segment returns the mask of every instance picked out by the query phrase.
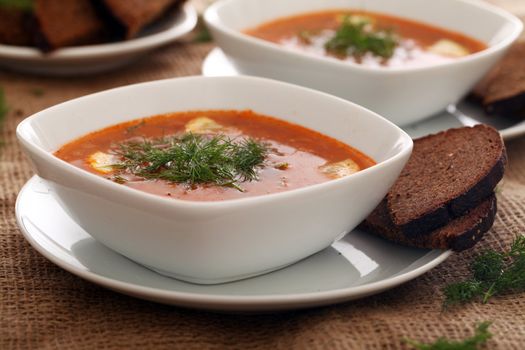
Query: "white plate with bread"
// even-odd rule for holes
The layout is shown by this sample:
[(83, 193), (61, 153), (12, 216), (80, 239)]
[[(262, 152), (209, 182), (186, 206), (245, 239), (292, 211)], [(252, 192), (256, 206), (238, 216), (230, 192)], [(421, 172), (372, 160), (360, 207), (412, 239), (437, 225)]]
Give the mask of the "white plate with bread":
[(185, 307), (233, 312), (264, 312), (304, 308), (338, 303), (364, 297), (381, 292), (416, 278), (441, 263), (454, 252), (471, 248), (489, 232), (496, 215), (495, 187), (502, 177), (506, 163), (505, 147), (499, 133), (491, 127), (480, 125), (454, 129), (414, 140), (414, 149), (405, 169), (381, 203), (356, 230), (350, 232), (327, 248), (294, 264), (270, 273), (229, 283), (206, 285), (190, 283), (161, 275), (111, 250), (94, 239), (86, 230), (82, 229), (59, 203), (45, 182), (35, 175), (19, 193), (16, 205), (16, 217), (22, 232), (30, 244), (45, 257), (62, 268), (86, 280), (134, 297)]
[[(0, 44), (0, 67), (18, 71), (46, 75), (68, 76), (93, 74), (115, 69), (140, 58), (153, 50), (176, 40), (189, 32), (196, 26), (197, 20), (196, 10), (187, 3), (172, 10), (161, 13), (159, 19), (154, 22), (145, 24), (139, 28), (134, 14), (122, 13), (122, 24), (118, 24), (123, 40), (113, 40), (106, 43), (96, 43), (99, 35), (106, 34), (106, 29), (78, 31), (80, 36), (85, 35), (91, 38), (80, 39), (88, 44), (74, 46), (76, 41), (65, 35), (68, 26), (74, 25), (74, 20), (64, 19), (55, 31), (55, 22), (51, 22), (47, 28), (54, 34), (52, 38), (42, 30), (36, 34), (36, 43), (44, 45), (39, 48), (27, 45)], [(74, 7), (71, 11), (81, 11), (80, 4), (86, 1), (78, 1), (67, 5)], [(97, 27), (96, 18), (91, 18), (90, 23), (84, 23), (84, 27)], [(16, 18), (8, 13), (3, 13), (0, 7), (0, 19), (4, 16), (9, 19)], [(160, 3), (176, 3), (176, 1), (165, 0)], [(54, 9), (49, 11), (56, 15), (59, 11)], [(116, 1), (105, 0), (105, 3), (111, 3)], [(19, 43), (24, 43), (25, 38), (21, 38)], [(166, 9), (157, 9), (160, 13)], [(114, 35), (112, 31), (108, 36)]]
[[(266, 312), (305, 308), (344, 302), (376, 294), (411, 280), (435, 267), (451, 255), (453, 250), (459, 251), (473, 247), (492, 226), (496, 213), (496, 199), (493, 190), (503, 174), (506, 160), (503, 144), (496, 130), (485, 126), (455, 129), (415, 141), (413, 155), (401, 176), (383, 202), (360, 227), (368, 232), (356, 229), (335, 242), (329, 247), (291, 266), (263, 275), (229, 283), (210, 285), (193, 284), (160, 275), (116, 253), (95, 240), (68, 215), (48, 190), (48, 186), (36, 175), (24, 187), (17, 198), (16, 213), (18, 223), (25, 237), (35, 249), (55, 264), (84, 279), (121, 293), (144, 299), (167, 304), (200, 309), (234, 312)], [(453, 167), (466, 161), (472, 169), (468, 174), (459, 172), (455, 182), (442, 186), (440, 179), (455, 172)], [(419, 179), (425, 176), (425, 172), (435, 172), (439, 175), (426, 180), (425, 190), (411, 198), (406, 188), (416, 188)], [(439, 196), (429, 196), (429, 190), (441, 192)], [(473, 165), (481, 157), (479, 164)], [(392, 210), (397, 216), (392, 217)]]

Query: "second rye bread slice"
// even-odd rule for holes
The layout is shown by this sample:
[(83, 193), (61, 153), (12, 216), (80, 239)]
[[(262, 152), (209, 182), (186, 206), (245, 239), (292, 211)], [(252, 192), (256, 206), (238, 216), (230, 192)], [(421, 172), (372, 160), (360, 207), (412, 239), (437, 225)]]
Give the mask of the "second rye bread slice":
[(503, 175), (507, 159), (504, 144), (498, 131), (488, 125), (477, 125), (473, 127), (465, 127), (449, 130), (414, 140), (414, 148), (410, 159), (386, 197), (386, 204), (391, 224), (408, 237), (429, 233), (435, 229), (443, 226), (453, 219), (460, 216), (468, 210), (475, 207), (491, 194)]
[(460, 251), (473, 247), (493, 225), (497, 209), (496, 195), (492, 194), (479, 204), (461, 216), (452, 220), (444, 226), (437, 229), (425, 235), (416, 236), (409, 238), (397, 230), (389, 221), (386, 206), (386, 201), (383, 200), (379, 206), (375, 209), (359, 227), (365, 231), (395, 242), (401, 244), (420, 248), (437, 249)]

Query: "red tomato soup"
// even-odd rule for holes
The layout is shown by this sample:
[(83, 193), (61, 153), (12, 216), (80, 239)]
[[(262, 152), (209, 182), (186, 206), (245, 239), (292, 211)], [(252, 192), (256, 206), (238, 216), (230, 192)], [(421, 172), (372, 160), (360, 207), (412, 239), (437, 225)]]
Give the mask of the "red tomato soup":
[(376, 164), (373, 160), (361, 152), (337, 140), (304, 127), (249, 111), (218, 111), (214, 110), (171, 113), (123, 123), (91, 133), (61, 147), (55, 154), (59, 158), (87, 171), (126, 186), (158, 195), (193, 201), (216, 201), (281, 192), (324, 182), (351, 174)]
[(411, 20), (377, 13), (353, 10), (334, 10), (321, 12), (303, 14), (274, 20), (244, 31), (249, 35), (282, 45), (287, 48), (318, 56), (324, 56), (373, 67), (406, 67), (423, 66), (447, 62), (486, 49), (487, 45), (475, 39), (462, 34)]

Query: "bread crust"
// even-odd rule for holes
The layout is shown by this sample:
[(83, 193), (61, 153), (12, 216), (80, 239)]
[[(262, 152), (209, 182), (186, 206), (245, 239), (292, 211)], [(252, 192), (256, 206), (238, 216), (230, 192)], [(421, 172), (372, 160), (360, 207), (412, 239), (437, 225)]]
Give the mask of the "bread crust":
[(106, 29), (104, 21), (99, 16), (94, 6), (90, 0), (78, 0), (72, 1), (52, 0), (35, 0), (34, 7), (34, 16), (38, 26), (38, 34), (41, 36), (37, 42), (43, 50), (50, 49), (56, 49), (62, 47), (88, 44), (101, 42)]
[[(455, 251), (462, 251), (471, 248), (482, 239), (485, 233), (489, 231), (492, 226), (493, 226), (497, 211), (497, 200), (495, 194), (493, 197), (489, 198), (490, 204), (488, 211), (486, 214), (478, 223), (468, 230), (440, 244), (443, 248), (448, 247)], [(439, 235), (436, 235), (435, 239), (439, 239)]]
[(126, 38), (133, 38), (141, 29), (165, 13), (166, 10), (183, 1), (180, 0), (129, 0), (125, 1), (119, 0), (102, 0), (107, 8), (113, 15), (126, 29)]
[(30, 30), (31, 26), (32, 15), (25, 11), (14, 8), (5, 8), (0, 6), (0, 44), (23, 46), (29, 46), (33, 44), (34, 40), (33, 36)]
[(474, 185), (470, 190), (458, 197), (453, 199), (444, 206), (439, 207), (434, 211), (410, 222), (404, 225), (400, 226), (401, 231), (408, 237), (416, 236), (427, 233), (446, 224), (449, 221), (462, 215), (470, 209), (474, 207), (491, 195), (497, 185), (503, 177), (507, 162), (507, 157), (505, 149), (495, 165), (483, 179)]
[[(391, 190), (386, 198), (390, 224), (402, 232), (409, 238), (431, 233), (434, 230), (445, 225), (450, 221), (462, 215), (470, 209), (477, 206), (478, 204), (491, 195), (498, 182), (502, 179), (507, 162), (506, 150), (503, 141), (498, 134), (496, 142), (493, 146), (499, 155), (495, 157), (491, 167), (483, 174), (476, 174), (477, 178), (472, 178), (472, 185), (462, 193), (430, 208), (417, 217), (413, 217), (401, 219), (399, 213), (404, 208), (399, 208), (394, 203), (394, 197), (396, 194)], [(423, 137), (414, 141), (415, 143), (422, 142), (430, 138), (436, 138), (445, 139), (450, 130), (439, 133)], [(496, 135), (497, 131), (490, 127), (482, 124), (471, 129), (472, 130), (479, 129), (481, 133), (490, 130), (490, 136)], [(414, 180), (410, 173), (405, 175), (405, 178), (397, 181), (403, 181), (407, 184)], [(457, 132), (466, 128), (455, 129)], [(479, 156), (473, 153), (473, 157)]]
[(395, 226), (391, 225), (388, 219), (388, 211), (385, 199), (374, 211), (359, 227), (362, 230), (403, 245), (420, 248), (435, 249), (451, 249), (459, 252), (473, 247), (493, 225), (497, 210), (497, 201), (496, 197), (493, 193), (477, 206), (462, 216), (451, 221), (444, 226), (433, 231), (427, 234), (419, 235), (415, 235), (409, 238)]
[(476, 86), (471, 93), (474, 100), (482, 104), (487, 113), (520, 118), (525, 118), (525, 41), (520, 41), (513, 45), (504, 57)]

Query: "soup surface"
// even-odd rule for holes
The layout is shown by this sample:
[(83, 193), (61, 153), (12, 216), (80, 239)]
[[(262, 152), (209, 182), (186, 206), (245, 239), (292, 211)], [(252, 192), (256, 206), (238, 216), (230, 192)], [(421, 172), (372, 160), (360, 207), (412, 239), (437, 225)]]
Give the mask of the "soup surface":
[(78, 167), (126, 186), (163, 196), (196, 201), (214, 201), (260, 195), (285, 191), (319, 183), (346, 176), (375, 164), (373, 160), (359, 151), (341, 142), (312, 130), (271, 117), (260, 115), (250, 111), (214, 111), (181, 112), (156, 116), (115, 125), (87, 135), (65, 145), (55, 152), (56, 156)]
[(252, 36), (279, 44), (287, 48), (315, 55), (328, 57), (373, 67), (409, 67), (430, 65), (447, 62), (482, 50), (487, 47), (484, 43), (462, 34), (407, 19), (377, 13), (349, 10), (333, 10), (321, 12), (310, 13), (278, 19), (247, 30), (246, 33)]

